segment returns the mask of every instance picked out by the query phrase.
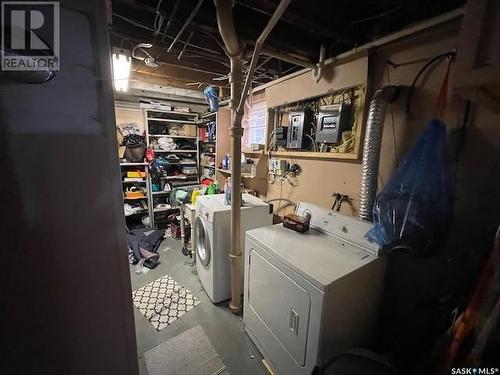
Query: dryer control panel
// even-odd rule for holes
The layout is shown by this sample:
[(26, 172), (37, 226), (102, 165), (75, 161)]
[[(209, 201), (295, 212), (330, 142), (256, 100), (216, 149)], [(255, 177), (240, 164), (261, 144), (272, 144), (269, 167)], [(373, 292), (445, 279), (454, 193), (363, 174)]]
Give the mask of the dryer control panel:
[(306, 202), (299, 202), (295, 211), (296, 215), (305, 216), (308, 212), (311, 216), (310, 227), (343, 240), (373, 255), (378, 256), (380, 248), (376, 243), (372, 242), (365, 238), (365, 234), (373, 227), (372, 223), (356, 218), (344, 215), (337, 212), (320, 207), (314, 205)]

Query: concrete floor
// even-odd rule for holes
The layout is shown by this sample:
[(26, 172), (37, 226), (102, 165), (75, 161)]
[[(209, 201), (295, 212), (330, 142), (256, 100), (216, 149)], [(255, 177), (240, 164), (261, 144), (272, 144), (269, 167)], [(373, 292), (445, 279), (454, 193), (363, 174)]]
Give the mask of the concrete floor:
[(181, 242), (168, 237), (162, 242), (159, 252), (161, 264), (146, 274), (135, 274), (135, 265), (130, 268), (131, 274), (132, 290), (135, 290), (167, 274), (174, 278), (178, 283), (184, 286), (200, 299), (200, 304), (170, 325), (160, 331), (156, 330), (134, 306), (135, 321), (140, 374), (144, 375), (148, 374), (143, 357), (144, 352), (177, 335), (197, 325), (202, 327), (220, 357), (231, 374), (250, 374), (255, 375), (268, 373), (261, 361), (262, 357), (244, 331), (242, 318), (231, 313), (227, 307), (228, 302), (223, 302), (214, 306), (204, 291), (196, 274), (196, 268), (190, 258), (181, 254)]

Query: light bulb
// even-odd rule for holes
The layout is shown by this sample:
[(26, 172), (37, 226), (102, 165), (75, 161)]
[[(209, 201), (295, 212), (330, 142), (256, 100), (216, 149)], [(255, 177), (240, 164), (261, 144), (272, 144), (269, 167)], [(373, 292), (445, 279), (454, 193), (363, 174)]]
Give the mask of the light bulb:
[(115, 90), (125, 92), (128, 90), (128, 86), (130, 74), (131, 66), (131, 59), (130, 55), (127, 51), (118, 49), (113, 52), (112, 60), (113, 66), (113, 77)]

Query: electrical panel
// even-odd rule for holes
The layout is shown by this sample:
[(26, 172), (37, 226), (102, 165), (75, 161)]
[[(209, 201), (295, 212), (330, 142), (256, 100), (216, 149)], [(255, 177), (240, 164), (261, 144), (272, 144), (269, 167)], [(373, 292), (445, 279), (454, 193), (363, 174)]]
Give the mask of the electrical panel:
[(294, 111), (289, 113), (289, 123), (287, 139), (287, 149), (303, 149), (307, 148), (312, 143), (308, 139), (307, 135), (310, 131), (313, 119), (313, 115), (311, 110), (306, 110), (302, 111)]
[(340, 143), (342, 133), (346, 130), (350, 129), (351, 107), (349, 104), (339, 104), (335, 105), (321, 106), (317, 117), (315, 142), (320, 143), (325, 143), (336, 144)]
[(287, 127), (279, 126), (275, 128), (275, 136), (276, 146), (279, 146), (286, 147), (287, 141), (287, 132), (288, 128)]

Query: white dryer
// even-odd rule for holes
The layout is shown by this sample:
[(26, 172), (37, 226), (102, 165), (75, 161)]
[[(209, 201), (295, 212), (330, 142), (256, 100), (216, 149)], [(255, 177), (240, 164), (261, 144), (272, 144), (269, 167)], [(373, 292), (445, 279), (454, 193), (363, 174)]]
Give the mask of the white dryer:
[[(229, 254), (230, 246), (230, 206), (224, 204), (224, 194), (217, 194), (197, 197), (196, 204), (195, 237), (196, 241), (196, 267), (199, 278), (207, 294), (214, 303), (220, 302), (230, 298), (231, 291)], [(247, 230), (272, 225), (272, 210), (270, 205), (249, 194), (242, 194), (244, 204), (241, 209), (241, 246), (244, 260), (245, 234)]]
[(321, 364), (339, 352), (366, 344), (377, 320), (382, 291), (385, 268), (385, 259), (378, 257), (378, 247), (364, 238), (364, 234), (371, 228), (372, 224), (306, 203), (300, 203), (295, 212), (301, 215), (308, 211), (312, 214), (311, 229), (304, 233), (295, 232), (280, 225), (275, 225), (248, 231), (246, 237), (244, 304), (244, 322), (246, 331), (277, 374), (310, 374), (315, 366)]

